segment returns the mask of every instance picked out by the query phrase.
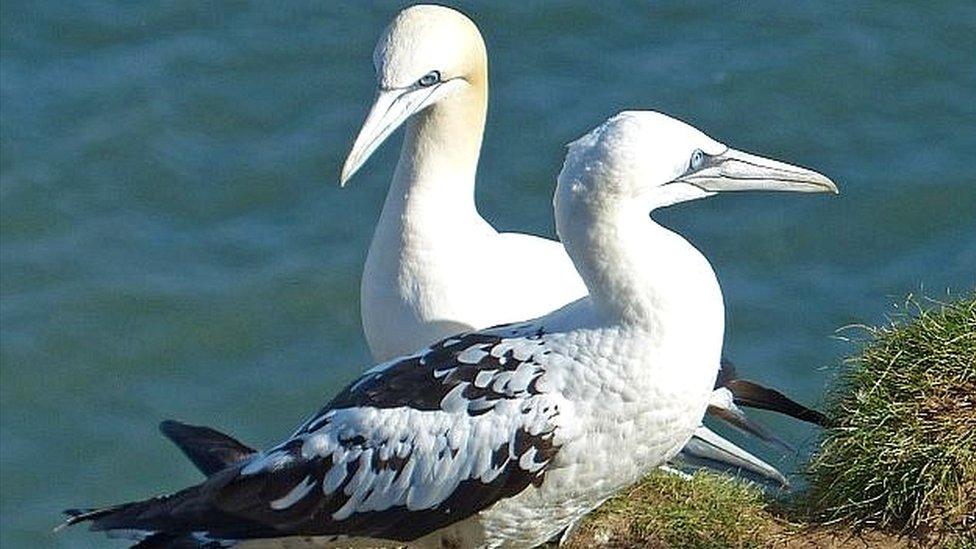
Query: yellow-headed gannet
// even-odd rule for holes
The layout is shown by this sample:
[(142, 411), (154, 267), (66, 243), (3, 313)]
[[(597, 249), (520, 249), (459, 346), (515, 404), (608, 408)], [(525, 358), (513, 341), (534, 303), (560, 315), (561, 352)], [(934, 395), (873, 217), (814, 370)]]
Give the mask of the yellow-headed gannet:
[[(478, 214), (474, 201), (475, 177), (486, 117), (488, 84), (486, 48), (476, 25), (463, 14), (442, 6), (416, 5), (400, 12), (380, 37), (373, 56), (378, 82), (377, 96), (342, 169), (341, 181), (344, 185), (376, 149), (398, 126), (407, 125), (396, 170), (370, 246), (361, 282), (361, 311), (365, 337), (376, 361), (408, 353), (455, 332), (481, 328), (544, 314), (585, 295), (586, 289), (559, 242), (526, 234), (498, 232)], [(711, 460), (753, 464), (753, 471), (785, 485), (785, 479), (769, 465), (728, 443), (723, 449), (704, 443), (689, 448), (698, 462)], [(771, 438), (740, 411), (727, 387), (718, 387), (711, 411), (767, 441)], [(726, 449), (740, 450), (738, 458), (722, 458)], [(717, 455), (706, 453), (712, 447)]]
[(169, 495), (95, 510), (70, 510), (67, 524), (90, 522), (93, 529), (161, 544), (228, 546), (250, 539), (304, 536), (346, 547), (361, 537), (420, 547), (532, 547), (546, 541), (618, 491), (676, 455), (697, 429), (711, 397), (721, 354), (725, 312), (719, 284), (708, 260), (684, 238), (652, 221), (648, 211), (721, 192), (743, 190), (836, 191), (834, 184), (819, 173), (732, 150), (685, 123), (655, 112), (622, 112), (570, 145), (553, 200), (557, 231), (589, 294), (543, 317), (482, 330), (457, 334), (410, 355), (379, 364), (363, 374), (279, 444), (212, 473), (205, 482)]

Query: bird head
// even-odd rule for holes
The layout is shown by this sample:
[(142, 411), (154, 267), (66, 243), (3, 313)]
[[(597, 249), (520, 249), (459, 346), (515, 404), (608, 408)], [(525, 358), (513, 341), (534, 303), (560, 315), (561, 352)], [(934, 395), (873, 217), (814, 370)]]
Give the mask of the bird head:
[(340, 177), (340, 184), (344, 185), (390, 135), (410, 117), (465, 89), (472, 88), (485, 89), (487, 84), (487, 56), (484, 42), (475, 24), (460, 12), (442, 6), (428, 5), (416, 5), (401, 11), (388, 26), (380, 38), (374, 51), (373, 59), (377, 77), (376, 97), (345, 162)]
[(836, 185), (826, 176), (811, 170), (732, 149), (685, 123), (661, 113), (650, 111), (625, 111), (615, 116), (568, 146), (568, 153), (560, 175), (557, 196), (568, 193), (576, 200), (597, 205), (604, 203), (635, 203), (649, 210), (713, 195), (720, 192), (753, 190), (838, 193)]

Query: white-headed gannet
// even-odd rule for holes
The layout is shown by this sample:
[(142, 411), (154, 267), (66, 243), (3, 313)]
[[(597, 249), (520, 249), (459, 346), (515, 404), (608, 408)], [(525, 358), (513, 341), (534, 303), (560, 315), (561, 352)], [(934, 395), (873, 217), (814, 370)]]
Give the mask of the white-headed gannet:
[[(460, 12), (442, 6), (416, 5), (399, 12), (378, 41), (373, 57), (378, 83), (376, 98), (344, 164), (340, 181), (344, 185), (386, 138), (401, 125), (407, 126), (399, 160), (369, 250), (361, 282), (361, 312), (365, 337), (376, 361), (406, 354), (453, 333), (542, 315), (585, 295), (585, 287), (559, 242), (527, 234), (497, 232), (477, 211), (474, 199), (476, 172), (486, 117), (488, 85), (486, 48), (476, 25)], [(771, 437), (742, 413), (726, 390), (719, 387), (710, 413), (768, 441)], [(729, 463), (753, 463), (755, 473), (773, 470), (769, 465), (741, 450), (739, 456), (728, 459)], [(700, 458), (723, 460), (723, 449), (710, 456), (699, 455), (712, 445), (700, 444), (694, 447)], [(774, 402), (768, 406), (785, 414), (801, 406), (789, 400), (793, 407), (779, 409)], [(767, 477), (785, 484), (785, 480), (778, 472)], [(738, 449), (730, 443), (724, 449)]]
[(570, 145), (553, 200), (557, 232), (588, 290), (589, 295), (537, 319), (452, 336), (414, 354), (379, 364), (348, 386), (281, 443), (213, 473), (206, 481), (171, 495), (94, 510), (70, 510), (67, 525), (89, 521), (93, 529), (160, 542), (231, 545), (247, 539), (295, 536), (332, 536), (344, 547), (360, 538), (389, 540), (418, 547), (531, 547), (546, 541), (616, 492), (674, 456), (689, 441), (709, 403), (721, 353), (725, 312), (718, 282), (708, 260), (681, 236), (653, 222), (648, 211), (730, 190), (835, 191), (834, 183), (815, 172), (732, 150), (685, 123), (655, 112), (624, 112)]

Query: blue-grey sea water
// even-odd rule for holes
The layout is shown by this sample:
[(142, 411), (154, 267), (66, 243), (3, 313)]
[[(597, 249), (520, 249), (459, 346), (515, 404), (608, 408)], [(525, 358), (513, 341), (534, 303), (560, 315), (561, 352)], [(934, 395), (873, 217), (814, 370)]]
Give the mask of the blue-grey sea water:
[[(145, 2), (4, 0), (0, 7), (0, 100), (2, 394), (0, 543), (4, 547), (99, 547), (110, 543), (79, 528), (52, 535), (64, 507), (108, 504), (180, 488), (201, 478), (155, 428), (164, 417), (217, 426), (259, 446), (283, 436), (370, 363), (359, 321), (359, 275), (397, 154), (398, 135), (342, 190), (337, 172), (373, 96), (373, 42), (403, 2)], [(654, 216), (690, 239), (711, 259), (724, 289), (728, 315), (726, 350), (745, 376), (778, 387), (805, 403), (819, 404), (843, 357), (857, 349), (835, 334), (845, 324), (881, 322), (909, 292), (943, 298), (973, 290), (976, 272), (976, 7), (972, 2), (535, 2), (498, 0), (460, 3), (481, 28), (490, 52), (491, 102), (476, 199), (482, 214), (499, 228), (553, 236), (550, 198), (566, 144), (622, 108), (658, 109), (686, 120), (732, 146), (818, 169), (840, 184), (841, 196), (738, 194), (682, 205)], [(752, 444), (748, 447), (790, 472), (816, 439), (813, 428), (761, 413), (755, 415), (801, 449), (800, 458)]]

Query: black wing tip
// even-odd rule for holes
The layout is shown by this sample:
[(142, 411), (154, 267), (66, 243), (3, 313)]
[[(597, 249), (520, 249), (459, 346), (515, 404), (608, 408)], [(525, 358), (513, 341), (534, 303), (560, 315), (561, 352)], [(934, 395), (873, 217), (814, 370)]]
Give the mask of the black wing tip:
[(829, 418), (820, 412), (800, 404), (775, 389), (771, 389), (751, 381), (743, 379), (733, 379), (725, 386), (733, 393), (734, 401), (738, 404), (749, 407), (768, 410), (789, 416), (801, 421), (817, 425), (825, 428), (830, 427), (835, 423)]
[(256, 453), (254, 449), (244, 444), (230, 436), (209, 427), (186, 424), (172, 419), (161, 421), (158, 427), (161, 433), (179, 448), (196, 467), (207, 476), (211, 476), (217, 472), (237, 463)]
[(165, 419), (159, 422), (159, 431), (164, 436), (174, 442), (183, 434), (188, 432), (205, 431), (209, 431), (218, 432), (210, 428), (200, 425), (193, 425), (172, 419)]
[(159, 423), (158, 427), (160, 431), (164, 434), (166, 434), (174, 429), (174, 428), (185, 425), (178, 421), (171, 419), (165, 419)]
[(798, 419), (817, 425), (823, 428), (834, 428), (838, 423), (836, 422), (828, 416), (816, 410), (808, 409), (806, 413)]

